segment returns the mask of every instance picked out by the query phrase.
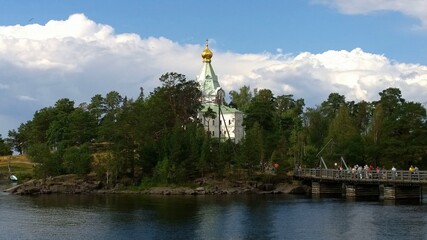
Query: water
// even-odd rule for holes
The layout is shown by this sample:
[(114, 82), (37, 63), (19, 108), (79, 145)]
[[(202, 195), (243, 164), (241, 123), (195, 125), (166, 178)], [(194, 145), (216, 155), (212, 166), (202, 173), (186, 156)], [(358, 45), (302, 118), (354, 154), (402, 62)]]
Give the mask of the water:
[[(349, 201), (337, 198), (324, 198), (314, 199), (310, 197), (282, 195), (222, 196), (156, 196), (134, 195), (67, 195), (17, 196), (0, 193), (0, 239), (176, 239), (345, 239), (427, 239), (427, 204), (419, 202)], [(0, 185), (2, 189), (8, 186)]]

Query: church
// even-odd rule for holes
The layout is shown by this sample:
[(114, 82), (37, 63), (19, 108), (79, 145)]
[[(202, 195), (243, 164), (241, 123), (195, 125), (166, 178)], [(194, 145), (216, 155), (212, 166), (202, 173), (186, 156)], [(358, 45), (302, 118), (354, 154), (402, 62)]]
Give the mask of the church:
[(211, 60), (214, 55), (208, 46), (208, 41), (206, 41), (206, 45), (201, 55), (203, 60), (203, 65), (200, 74), (197, 78), (202, 94), (202, 98), (201, 100), (203, 108), (198, 114), (198, 117), (201, 121), (206, 131), (208, 131), (213, 138), (219, 138), (223, 140), (230, 140), (237, 143), (244, 137), (243, 118), (243, 112), (225, 105), (224, 103), (225, 92), (220, 86), (217, 75), (215, 73), (211, 64)]

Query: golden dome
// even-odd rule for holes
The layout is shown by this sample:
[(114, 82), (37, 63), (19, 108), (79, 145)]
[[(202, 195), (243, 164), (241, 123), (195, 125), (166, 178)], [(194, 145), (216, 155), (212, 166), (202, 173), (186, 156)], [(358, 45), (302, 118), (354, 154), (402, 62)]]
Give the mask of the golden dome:
[(211, 62), (211, 57), (212, 59), (213, 54), (209, 48), (208, 47), (208, 40), (206, 40), (206, 45), (204, 46), (206, 46), (201, 55), (203, 59), (203, 62)]

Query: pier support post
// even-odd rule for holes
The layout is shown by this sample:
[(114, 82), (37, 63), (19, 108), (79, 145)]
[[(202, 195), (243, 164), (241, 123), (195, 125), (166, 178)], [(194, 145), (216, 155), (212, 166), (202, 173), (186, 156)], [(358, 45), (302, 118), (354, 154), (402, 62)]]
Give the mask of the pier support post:
[(420, 186), (384, 186), (384, 198), (385, 200), (404, 199), (421, 199), (422, 197), (422, 187)]
[(314, 182), (313, 180), (312, 185), (312, 195), (316, 195), (329, 194), (342, 194), (342, 183), (323, 182)]
[(379, 198), (380, 194), (379, 187), (378, 185), (362, 184), (346, 184), (345, 187), (346, 198), (353, 199), (351, 198), (366, 197), (375, 197)]

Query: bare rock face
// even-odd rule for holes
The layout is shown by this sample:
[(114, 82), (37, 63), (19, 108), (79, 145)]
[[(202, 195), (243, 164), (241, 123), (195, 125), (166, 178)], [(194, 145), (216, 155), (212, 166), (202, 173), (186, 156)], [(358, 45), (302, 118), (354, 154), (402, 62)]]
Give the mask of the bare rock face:
[(32, 180), (8, 189), (5, 191), (12, 194), (23, 195), (49, 194), (52, 193), (66, 193), (70, 194), (89, 193), (101, 188), (101, 182), (87, 176), (85, 177), (81, 177), (74, 174), (64, 175), (51, 178), (42, 179), (38, 180)]

